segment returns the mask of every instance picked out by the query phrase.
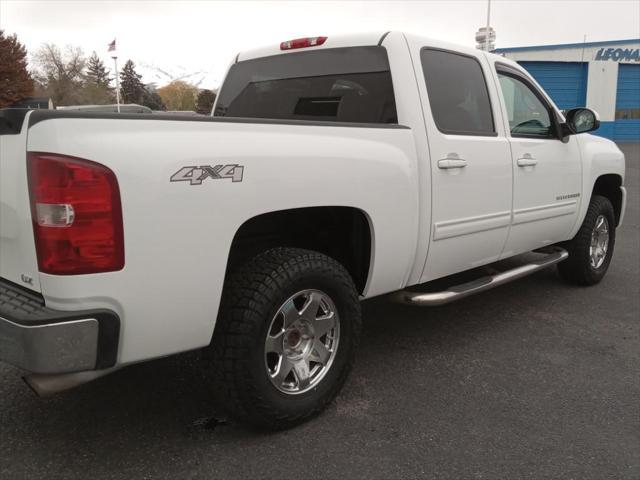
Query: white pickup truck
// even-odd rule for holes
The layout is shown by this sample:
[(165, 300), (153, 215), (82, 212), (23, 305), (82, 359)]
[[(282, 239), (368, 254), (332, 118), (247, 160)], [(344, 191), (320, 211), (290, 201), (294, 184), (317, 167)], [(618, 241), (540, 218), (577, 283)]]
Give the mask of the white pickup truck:
[(337, 394), (352, 365), (361, 327), (360, 300), (387, 294), (396, 301), (419, 306), (441, 305), (556, 264), (563, 279), (577, 284), (594, 285), (606, 274), (625, 209), (624, 156), (613, 142), (584, 133), (598, 128), (597, 115), (586, 107), (562, 113), (520, 65), (499, 56), (399, 32), (334, 37), (303, 38), (239, 54), (231, 65), (210, 117), (17, 110), (0, 111), (0, 358), (27, 371), (26, 381), (40, 394), (61, 390), (137, 362), (204, 347), (203, 365), (210, 373), (213, 395), (239, 420), (265, 428), (278, 429), (294, 425), (321, 411)]

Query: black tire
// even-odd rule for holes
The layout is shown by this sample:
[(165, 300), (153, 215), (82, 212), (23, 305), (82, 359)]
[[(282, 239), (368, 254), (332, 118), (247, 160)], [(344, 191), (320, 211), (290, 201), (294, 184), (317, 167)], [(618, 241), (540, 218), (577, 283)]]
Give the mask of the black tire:
[[(586, 286), (597, 284), (603, 279), (609, 267), (614, 250), (616, 230), (615, 216), (612, 204), (606, 197), (595, 195), (592, 198), (582, 225), (575, 237), (562, 246), (570, 253), (568, 259), (558, 264), (558, 270), (562, 278), (569, 283)], [(591, 238), (596, 222), (601, 214), (606, 218), (609, 228), (609, 243), (603, 263), (597, 269), (590, 264), (590, 252)]]
[[(280, 430), (294, 426), (320, 413), (335, 397), (344, 383), (353, 364), (361, 330), (361, 313), (358, 293), (349, 274), (343, 266), (333, 259), (317, 252), (291, 248), (277, 248), (265, 252), (255, 257), (230, 274), (224, 289), (220, 312), (210, 348), (211, 370), (214, 381), (214, 394), (225, 410), (238, 421), (261, 429)], [(293, 395), (281, 391), (272, 384), (265, 367), (265, 340), (273, 318), (282, 304), (293, 295), (305, 289), (316, 289), (326, 293), (333, 302), (339, 316), (340, 339), (332, 362), (325, 374), (311, 390)]]

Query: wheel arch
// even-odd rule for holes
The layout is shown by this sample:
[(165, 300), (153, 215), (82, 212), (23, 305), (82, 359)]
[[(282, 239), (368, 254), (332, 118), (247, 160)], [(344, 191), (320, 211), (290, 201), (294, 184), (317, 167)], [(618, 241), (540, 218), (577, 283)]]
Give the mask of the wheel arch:
[(621, 189), (622, 183), (622, 177), (618, 174), (603, 174), (596, 179), (590, 196), (599, 195), (605, 197), (610, 201), (614, 209), (616, 225), (619, 225), (622, 216), (623, 200), (623, 194)]
[(342, 264), (350, 274), (359, 294), (363, 295), (370, 280), (373, 263), (374, 239), (373, 223), (369, 215), (363, 210), (355, 207), (339, 206), (315, 206), (278, 210), (260, 214), (248, 219), (237, 229), (230, 246), (225, 279), (233, 268), (250, 258), (271, 248), (280, 247), (302, 248), (317, 251), (333, 258)]

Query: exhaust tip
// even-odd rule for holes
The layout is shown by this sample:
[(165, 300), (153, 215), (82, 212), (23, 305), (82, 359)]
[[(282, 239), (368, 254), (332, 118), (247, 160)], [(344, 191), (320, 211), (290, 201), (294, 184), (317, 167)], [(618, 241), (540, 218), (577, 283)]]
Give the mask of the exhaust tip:
[(24, 382), (28, 387), (35, 395), (39, 397), (43, 397), (38, 388), (37, 385), (34, 384), (33, 379), (33, 375), (29, 375), (27, 376), (23, 376), (21, 377)]
[(39, 397), (44, 398), (89, 382), (109, 374), (119, 368), (112, 368), (98, 371), (89, 371), (61, 374), (48, 375), (44, 374), (30, 374), (22, 377), (23, 380), (32, 391)]

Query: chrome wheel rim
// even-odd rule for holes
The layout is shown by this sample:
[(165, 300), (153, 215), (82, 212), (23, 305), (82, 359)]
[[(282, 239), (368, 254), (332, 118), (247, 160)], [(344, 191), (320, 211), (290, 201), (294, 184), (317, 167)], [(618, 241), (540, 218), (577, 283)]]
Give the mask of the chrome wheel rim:
[(592, 267), (596, 269), (602, 266), (606, 258), (609, 242), (609, 225), (605, 215), (599, 215), (596, 220), (595, 225), (592, 231), (590, 247), (589, 251), (591, 268)]
[(327, 294), (318, 290), (303, 290), (288, 298), (280, 307), (270, 323), (265, 342), (264, 357), (267, 374), (272, 384), (280, 391), (287, 394), (301, 394), (313, 388), (322, 380), (329, 370), (335, 358), (340, 338), (340, 322), (335, 304)]

